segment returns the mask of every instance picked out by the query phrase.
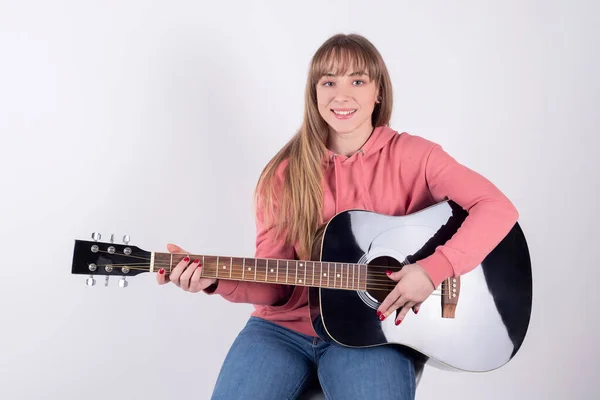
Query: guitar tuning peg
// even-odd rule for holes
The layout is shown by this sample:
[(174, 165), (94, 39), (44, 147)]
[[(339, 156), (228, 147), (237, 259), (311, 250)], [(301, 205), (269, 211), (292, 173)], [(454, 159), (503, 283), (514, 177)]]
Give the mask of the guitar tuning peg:
[(109, 277), (107, 274), (105, 277), (105, 282), (104, 286), (107, 287), (108, 287), (109, 281)]
[(110, 243), (114, 243), (114, 234), (111, 234), (110, 241)]
[(122, 277), (122, 278), (119, 282), (119, 286), (122, 288), (126, 288), (128, 285), (128, 280), (127, 282), (126, 277)]
[(90, 277), (86, 279), (86, 285), (91, 287), (95, 285), (96, 281), (93, 276), (94, 275), (90, 275)]
[(97, 232), (93, 232), (91, 236), (94, 241), (99, 241), (101, 238), (101, 234)]
[(123, 239), (124, 244), (128, 245), (130, 241), (130, 237), (129, 235), (125, 235), (124, 234)]

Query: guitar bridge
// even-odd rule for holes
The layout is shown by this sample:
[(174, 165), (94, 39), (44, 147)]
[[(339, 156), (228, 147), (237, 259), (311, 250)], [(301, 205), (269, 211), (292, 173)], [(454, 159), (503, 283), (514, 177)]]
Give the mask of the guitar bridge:
[(441, 290), (439, 291), (441, 298), (441, 304), (442, 318), (455, 318), (455, 313), (460, 293), (460, 277), (452, 277), (454, 278), (449, 278), (442, 282), (441, 286)]

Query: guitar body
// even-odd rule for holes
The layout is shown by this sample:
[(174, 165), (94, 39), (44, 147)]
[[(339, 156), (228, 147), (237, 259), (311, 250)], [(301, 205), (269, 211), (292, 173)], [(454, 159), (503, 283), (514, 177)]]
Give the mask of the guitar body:
[[(532, 304), (532, 275), (528, 248), (521, 228), (517, 223), (505, 238), (475, 269), (461, 276), (455, 312), (452, 317), (442, 318), (442, 299), (444, 294), (437, 290), (422, 304), (418, 316), (410, 311), (399, 326), (395, 325), (395, 312), (382, 322), (376, 317), (376, 309), (391, 289), (359, 291), (309, 287), (309, 298), (312, 321), (319, 316), (329, 337), (343, 346), (362, 347), (393, 344), (402, 346), (422, 357), (427, 364), (442, 368), (476, 372), (490, 371), (507, 363), (519, 350), (528, 329)], [(383, 265), (395, 270), (433, 254), (437, 246), (444, 244), (458, 229), (468, 214), (450, 200), (406, 216), (390, 216), (362, 210), (350, 210), (338, 214), (329, 221), (322, 233), (320, 259), (328, 262), (368, 264), (368, 276)], [(451, 281), (447, 288), (453, 288)]]

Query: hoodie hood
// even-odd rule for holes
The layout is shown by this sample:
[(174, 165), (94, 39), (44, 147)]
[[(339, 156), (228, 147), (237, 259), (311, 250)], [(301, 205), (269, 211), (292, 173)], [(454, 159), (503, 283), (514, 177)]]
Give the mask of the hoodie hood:
[[(370, 180), (372, 176), (372, 169), (376, 163), (381, 150), (389, 144), (390, 144), (393, 138), (398, 137), (398, 133), (387, 126), (375, 127), (369, 138), (359, 150), (350, 156), (341, 155), (328, 150), (328, 165), (333, 165), (333, 180), (331, 190), (334, 200), (334, 207), (333, 214), (341, 212), (343, 207), (348, 208), (348, 197), (357, 197), (348, 192), (351, 187), (357, 186), (364, 209), (371, 211), (374, 209), (369, 187)], [(356, 199), (350, 203), (356, 203)]]

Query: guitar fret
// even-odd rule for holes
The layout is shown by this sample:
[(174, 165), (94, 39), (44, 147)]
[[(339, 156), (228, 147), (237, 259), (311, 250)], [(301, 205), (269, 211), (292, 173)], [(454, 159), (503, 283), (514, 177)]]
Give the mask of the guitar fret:
[(304, 284), (306, 287), (306, 263), (304, 263)]
[(264, 270), (265, 278), (265, 282), (268, 282), (268, 260), (266, 259), (264, 259)]
[(269, 270), (269, 259), (265, 259), (265, 282), (268, 282)]
[(276, 263), (276, 282), (278, 282), (278, 278), (279, 264), (279, 260), (277, 260)]
[(173, 254), (171, 253), (170, 257), (170, 261), (169, 272), (173, 271), (172, 270), (173, 258)]
[(338, 275), (337, 272), (337, 263), (334, 263), (334, 280), (333, 287), (336, 288), (336, 279)]
[(244, 281), (245, 271), (245, 264), (246, 258), (243, 258), (242, 263), (242, 281)]
[(256, 283), (257, 279), (257, 260), (255, 257), (255, 261), (254, 274), (255, 272), (254, 280)]
[(233, 257), (230, 257), (229, 274), (229, 278), (231, 279), (232, 277)]
[(323, 287), (322, 282), (323, 273), (322, 270), (322, 263), (319, 263), (320, 271), (319, 275), (320, 277), (320, 285), (318, 286)]
[(310, 262), (306, 261), (304, 263), (304, 276), (303, 281), (305, 286), (311, 286), (308, 281), (307, 278), (307, 270), (309, 267), (309, 263)]
[(346, 289), (349, 289), (349, 268), (348, 264), (346, 268), (347, 280)]
[[(327, 287), (331, 287), (331, 263), (327, 263)], [(334, 282), (333, 287), (335, 287), (335, 274), (334, 277)]]
[(286, 260), (286, 279), (285, 283), (288, 284), (289, 282), (288, 273), (289, 275), (289, 260)]
[(304, 262), (299, 262), (299, 266), (303, 268), (304, 270), (304, 275), (301, 274), (300, 276), (304, 276), (304, 278), (296, 277), (296, 283), (299, 284), (306, 285), (305, 277), (306, 265)]
[(353, 282), (352, 287), (354, 290), (355, 286), (355, 264), (353, 264)]
[[(332, 275), (334, 281), (333, 284), (332, 285), (330, 281), (330, 287), (335, 288), (336, 283), (335, 280), (336, 281), (335, 264), (336, 263), (332, 263), (334, 264), (334, 273)], [(328, 264), (331, 265), (331, 263)]]

